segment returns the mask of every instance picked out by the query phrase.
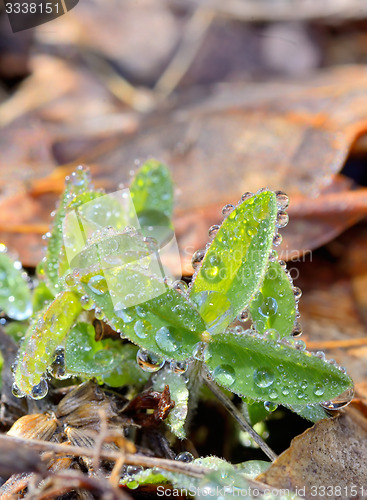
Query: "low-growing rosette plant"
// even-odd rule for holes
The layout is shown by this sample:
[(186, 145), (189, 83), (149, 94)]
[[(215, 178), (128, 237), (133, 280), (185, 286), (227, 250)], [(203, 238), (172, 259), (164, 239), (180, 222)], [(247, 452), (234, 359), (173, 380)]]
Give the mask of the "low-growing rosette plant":
[[(152, 159), (138, 170), (128, 189), (109, 195), (93, 187), (88, 169), (80, 167), (66, 180), (65, 191), (56, 210), (52, 230), (46, 235), (47, 249), (32, 285), (18, 262), (13, 260), (3, 245), (0, 255), (1, 284), (0, 305), (4, 313), (24, 330), (14, 371), (13, 393), (19, 397), (44, 398), (55, 378), (64, 380), (74, 376), (81, 381), (92, 379), (111, 388), (129, 385), (139, 390), (150, 376), (157, 391), (168, 385), (175, 405), (167, 420), (172, 432), (179, 438), (185, 437), (185, 424), (190, 396), (203, 381), (220, 386), (242, 398), (249, 413), (260, 408), (271, 411), (281, 404), (314, 421), (326, 415), (323, 408), (336, 409), (349, 402), (353, 394), (353, 383), (343, 368), (327, 361), (322, 353), (310, 353), (301, 339), (298, 305), (301, 292), (294, 284), (284, 261), (279, 260), (275, 249), (282, 241), (278, 231), (288, 223), (288, 198), (284, 193), (261, 189), (255, 194), (246, 192), (237, 204), (224, 206), (222, 224), (210, 227), (207, 247), (193, 255), (194, 273), (190, 283), (172, 278), (170, 267), (174, 237), (172, 220), (173, 188), (169, 169)], [(150, 474), (145, 472), (144, 482)]]

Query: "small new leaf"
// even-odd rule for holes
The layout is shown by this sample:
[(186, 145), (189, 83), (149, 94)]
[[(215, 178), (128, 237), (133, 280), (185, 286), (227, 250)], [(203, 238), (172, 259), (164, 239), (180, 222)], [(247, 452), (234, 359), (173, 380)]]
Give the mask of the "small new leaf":
[(190, 294), (191, 299), (198, 305), (199, 311), (207, 325), (207, 329), (212, 333), (221, 333), (247, 305), (258, 289), (265, 275), (275, 229), (277, 210), (275, 193), (268, 191), (264, 191), (239, 204), (224, 221), (207, 251), (199, 271), (194, 279)]
[(296, 304), (292, 285), (285, 271), (280, 265), (278, 261), (270, 262), (263, 282), (258, 292), (250, 303), (249, 310), (252, 320), (258, 332), (263, 333), (269, 329), (276, 329), (281, 337), (287, 336), (291, 334), (294, 325), (296, 310)]
[(73, 292), (61, 292), (56, 298), (48, 307), (30, 326), (20, 347), (18, 360), (15, 373), (15, 383), (21, 392), (30, 395), (33, 387), (39, 384), (42, 377), (51, 363), (55, 352), (56, 348), (61, 345), (81, 311), (81, 305), (78, 297)]

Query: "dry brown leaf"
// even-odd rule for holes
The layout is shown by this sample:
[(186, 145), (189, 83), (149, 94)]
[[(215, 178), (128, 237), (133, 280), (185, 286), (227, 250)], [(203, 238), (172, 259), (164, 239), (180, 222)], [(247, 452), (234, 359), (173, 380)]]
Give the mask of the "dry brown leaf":
[[(367, 470), (367, 419), (360, 411), (353, 407), (349, 407), (334, 418), (322, 420), (306, 431), (292, 440), (290, 448), (280, 455), (266, 472), (260, 475), (256, 479), (273, 487), (281, 488), (288, 488), (293, 491), (297, 489), (301, 493), (305, 487), (305, 495), (301, 496), (309, 499), (326, 497), (331, 499), (346, 500), (353, 498), (367, 498), (366, 484)], [(355, 493), (351, 490), (352, 484), (355, 488)]]
[[(179, 243), (182, 250), (184, 274), (191, 274), (190, 262), (192, 252), (207, 242), (207, 228), (218, 221), (221, 206), (228, 202), (236, 202), (244, 191), (257, 189), (263, 186), (285, 190), (291, 197), (290, 215), (294, 214), (294, 220), (285, 234), (288, 254), (314, 248), (333, 238), (344, 229), (357, 221), (366, 211), (366, 198), (364, 192), (351, 192), (347, 190), (326, 194), (324, 190), (331, 184), (337, 171), (341, 169), (353, 140), (367, 129), (367, 70), (359, 66), (327, 71), (303, 83), (285, 83), (247, 84), (245, 88), (229, 87), (190, 109), (152, 116), (146, 119), (143, 126), (134, 133), (138, 123), (122, 126), (129, 134), (119, 138), (116, 134), (100, 144), (102, 130), (85, 134), (83, 125), (100, 113), (105, 117), (111, 116), (110, 100), (100, 106), (101, 99), (106, 95), (98, 84), (84, 95), (86, 74), (74, 73), (66, 65), (65, 74), (71, 73), (70, 89), (37, 113), (45, 123), (59, 123), (58, 128), (47, 127), (53, 135), (53, 151), (62, 159), (77, 163), (83, 150), (83, 161), (96, 165), (96, 182), (113, 190), (122, 182), (128, 183), (135, 160), (154, 156), (164, 161), (171, 167), (178, 194), (175, 217)], [(11, 216), (20, 215), (18, 228), (8, 222), (8, 228), (3, 224), (2, 239), (9, 245), (18, 245), (26, 265), (35, 265), (40, 256), (41, 236), (24, 237), (24, 224), (37, 224), (48, 220), (47, 213), (39, 219), (39, 211), (48, 210), (39, 200), (30, 199), (26, 196), (27, 203), (31, 203), (32, 209), (14, 209)], [(76, 133), (75, 123), (68, 133), (71, 122), (64, 114), (70, 104), (74, 110), (76, 100), (80, 111), (76, 122), (81, 132)], [(311, 196), (321, 191), (325, 194), (319, 200), (309, 201), (301, 195)], [(51, 192), (55, 191), (54, 178), (50, 179)], [(50, 85), (54, 78), (52, 72), (42, 72), (50, 77)], [(29, 237), (35, 251), (29, 251)], [(89, 148), (94, 139), (97, 146)], [(37, 217), (31, 216), (35, 209)]]

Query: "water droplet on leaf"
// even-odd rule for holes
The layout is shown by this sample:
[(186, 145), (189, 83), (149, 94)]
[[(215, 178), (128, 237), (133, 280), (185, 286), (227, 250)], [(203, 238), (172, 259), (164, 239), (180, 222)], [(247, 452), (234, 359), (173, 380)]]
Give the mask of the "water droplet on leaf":
[(287, 225), (289, 221), (289, 217), (287, 213), (282, 211), (281, 211), (277, 213), (276, 227), (279, 228), (283, 228)]
[(219, 225), (213, 225), (209, 228), (208, 233), (208, 235), (210, 239), (213, 239), (219, 231), (220, 227)]
[(213, 376), (216, 381), (221, 385), (226, 386), (232, 386), (235, 381), (236, 377), (235, 372), (232, 366), (225, 364), (224, 365), (220, 365), (216, 367), (213, 373)]
[(171, 330), (167, 327), (162, 327), (156, 332), (155, 339), (156, 343), (159, 348), (165, 352), (171, 353), (176, 351), (181, 346), (181, 342), (177, 341), (174, 336)]
[(265, 369), (256, 369), (253, 376), (255, 384), (259, 387), (264, 388), (269, 387), (274, 381), (274, 374), (268, 369), (263, 368)]
[(235, 208), (234, 205), (230, 204), (226, 204), (222, 209), (222, 213), (224, 216), (228, 216), (234, 209)]
[(282, 242), (283, 237), (282, 236), (280, 233), (279, 233), (275, 234), (275, 235), (273, 239), (273, 245), (276, 247), (278, 247)]
[(354, 387), (352, 387), (347, 390), (337, 397), (330, 401), (320, 403), (321, 406), (326, 409), (331, 410), (338, 410), (345, 407), (346, 406), (351, 402), (354, 396)]
[(269, 412), (273, 412), (277, 409), (278, 405), (276, 403), (268, 401), (265, 401), (264, 404), (264, 408)]
[(161, 369), (164, 365), (165, 361), (154, 353), (141, 349), (138, 350), (137, 357), (137, 362), (139, 367), (144, 371), (152, 373), (157, 371)]
[(289, 198), (286, 193), (285, 193), (281, 191), (277, 191), (275, 192), (276, 196), (276, 200), (278, 209), (282, 210), (286, 210), (288, 208), (289, 204)]
[(189, 452), (185, 451), (180, 453), (175, 457), (175, 460), (183, 462), (188, 463), (192, 462), (194, 460), (194, 456)]
[(42, 399), (47, 395), (48, 391), (48, 385), (46, 380), (45, 379), (41, 379), (40, 383), (33, 387), (31, 391), (31, 398), (37, 400)]
[(203, 260), (205, 256), (205, 251), (203, 250), (197, 250), (193, 255), (191, 263), (192, 263), (192, 267), (195, 269), (200, 265)]

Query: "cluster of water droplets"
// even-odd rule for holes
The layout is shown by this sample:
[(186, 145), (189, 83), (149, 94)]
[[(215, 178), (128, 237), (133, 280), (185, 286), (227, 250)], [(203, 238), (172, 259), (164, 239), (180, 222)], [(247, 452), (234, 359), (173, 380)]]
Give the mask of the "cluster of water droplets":
[[(37, 400), (43, 399), (48, 393), (49, 388), (48, 385), (46, 378), (41, 378), (39, 383), (32, 388), (30, 396), (32, 399)], [(15, 382), (14, 382), (12, 386), (12, 393), (15, 397), (19, 398), (23, 398), (27, 395), (19, 388)]]

